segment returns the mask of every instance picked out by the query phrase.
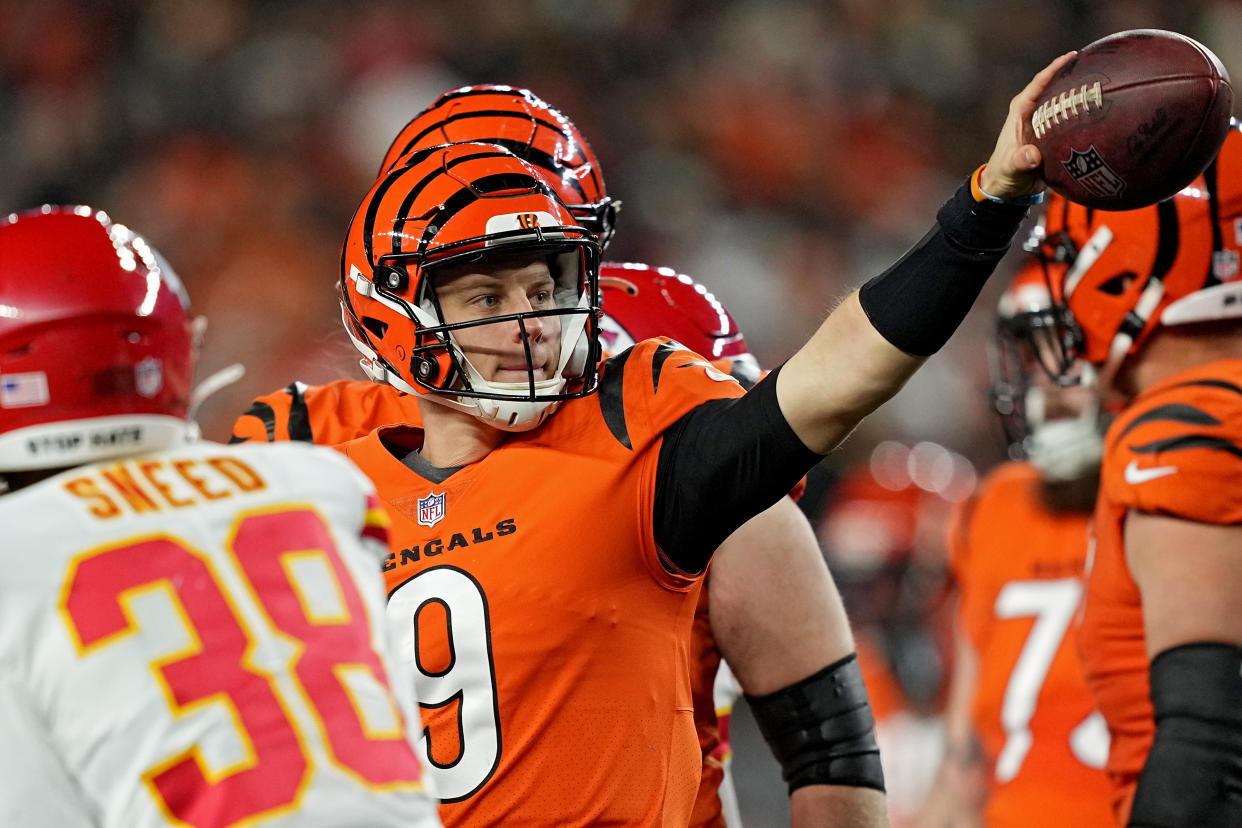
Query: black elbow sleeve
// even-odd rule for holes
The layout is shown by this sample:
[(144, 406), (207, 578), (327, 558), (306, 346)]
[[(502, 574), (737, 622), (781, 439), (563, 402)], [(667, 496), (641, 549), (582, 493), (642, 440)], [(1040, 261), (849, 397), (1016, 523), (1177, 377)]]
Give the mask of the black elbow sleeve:
[(1216, 643), (1191, 643), (1160, 652), (1150, 664), (1151, 693), (1156, 723), (1156, 737), (1140, 776), (1128, 824), (1145, 828), (1235, 828), (1242, 824), (1242, 647)]
[(872, 788), (883, 792), (885, 788), (873, 717), (856, 654), (852, 653), (809, 677), (768, 695), (746, 697), (760, 730), (781, 767), (790, 792), (807, 785), (822, 784)]

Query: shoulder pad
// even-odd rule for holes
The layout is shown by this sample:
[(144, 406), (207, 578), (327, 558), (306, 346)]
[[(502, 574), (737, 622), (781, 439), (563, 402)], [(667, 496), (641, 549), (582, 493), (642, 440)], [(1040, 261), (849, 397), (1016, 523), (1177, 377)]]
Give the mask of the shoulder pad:
[(1107, 436), (1101, 484), (1104, 496), (1114, 503), (1147, 512), (1159, 513), (1207, 523), (1228, 524), (1242, 522), (1242, 377), (1210, 376), (1197, 373), (1179, 381), (1175, 378), (1140, 396), (1112, 426)]

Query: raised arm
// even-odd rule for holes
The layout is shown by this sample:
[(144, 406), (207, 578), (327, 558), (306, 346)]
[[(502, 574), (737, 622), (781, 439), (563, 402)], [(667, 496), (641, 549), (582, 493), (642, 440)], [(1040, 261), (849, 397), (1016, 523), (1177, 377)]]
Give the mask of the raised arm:
[(1011, 101), (1008, 116), (988, 164), (940, 210), (934, 229), (896, 264), (844, 300), (778, 374), (777, 395), (782, 413), (805, 446), (821, 454), (830, 451), (869, 413), (897, 392), (923, 361), (943, 345), (964, 318), (986, 280), (1008, 248), (1033, 196), (1044, 189), (1038, 173), (1042, 158), (1031, 140), (1030, 118), (1039, 96), (1051, 77), (1074, 53), (1068, 53), (1051, 62)]

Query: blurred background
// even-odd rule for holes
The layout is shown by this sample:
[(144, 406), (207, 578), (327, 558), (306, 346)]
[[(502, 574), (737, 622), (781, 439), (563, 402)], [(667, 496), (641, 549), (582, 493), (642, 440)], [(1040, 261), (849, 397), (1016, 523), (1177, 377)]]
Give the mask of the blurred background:
[[(1242, 4), (1235, 0), (1040, 0), (715, 0), (486, 0), (430, 3), (263, 0), (0, 0), (0, 203), (10, 212), (49, 202), (92, 204), (146, 235), (169, 259), (210, 324), (200, 374), (241, 361), (248, 374), (207, 402), (200, 417), (206, 436), (221, 440), (252, 398), (298, 379), (312, 383), (361, 374), (340, 325), (334, 290), (344, 230), (392, 138), (403, 124), (449, 87), (485, 82), (527, 86), (570, 116), (591, 140), (613, 194), (625, 203), (609, 258), (672, 266), (706, 283), (734, 314), (760, 363), (774, 367), (791, 354), (844, 292), (883, 269), (926, 232), (940, 203), (989, 153), (1009, 100), (1050, 58), (1116, 30), (1167, 27), (1200, 39), (1217, 53), (1235, 78), (1242, 77)], [(1003, 456), (1003, 440), (986, 407), (986, 345), (1007, 263), (952, 344), (824, 465), (803, 503), (827, 540), (836, 480), (860, 465), (905, 466), (908, 486), (949, 499)], [(924, 765), (936, 762), (935, 675), (906, 676), (894, 668), (895, 706), (911, 714), (912, 747), (892, 752), (889, 773), (895, 824), (904, 824), (902, 800), (918, 801)], [(739, 786), (748, 826), (780, 825), (786, 819), (783, 787), (743, 710), (736, 725)], [(915, 664), (935, 662), (934, 622), (915, 652)], [(927, 618), (934, 617), (936, 592), (923, 574), (918, 581)], [(900, 541), (908, 546), (944, 534), (931, 523)], [(935, 559), (934, 541), (916, 555), (906, 548), (901, 560)], [(876, 600), (873, 585), (849, 600)], [(839, 580), (846, 571), (828, 550)]]

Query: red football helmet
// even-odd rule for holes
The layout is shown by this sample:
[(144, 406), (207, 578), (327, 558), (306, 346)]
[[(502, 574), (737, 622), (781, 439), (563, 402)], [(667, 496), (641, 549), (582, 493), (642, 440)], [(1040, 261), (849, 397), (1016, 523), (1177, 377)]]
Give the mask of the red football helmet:
[(1094, 211), (1051, 193), (1042, 219), (1026, 246), (1048, 264), (1065, 264), (1058, 274), (1049, 272), (1069, 314), (1061, 337), (1060, 369), (1070, 370), (1076, 357), (1102, 367), (1101, 376), (1111, 379), (1126, 357), (1135, 353), (1158, 327), (1242, 317), (1242, 278), (1238, 259), (1242, 248), (1242, 131), (1235, 121), (1217, 157), (1202, 175), (1172, 198), (1146, 208), (1121, 212)]
[[(467, 142), (416, 151), (377, 180), (360, 205), (349, 228), (342, 256), (342, 305), (345, 327), (363, 357), (363, 369), (375, 380), (467, 412), (502, 430), (521, 431), (536, 427), (562, 400), (587, 395), (597, 387), (599, 342), (598, 245), (593, 235), (577, 223), (535, 169), (500, 146)], [(489, 257), (526, 254), (543, 255), (555, 282), (555, 307), (449, 324), (443, 317), (433, 276), (444, 267)], [(461, 330), (491, 324), (515, 325), (524, 348), (527, 380), (519, 382), (488, 381), (470, 362), (458, 341)], [(537, 380), (528, 320), (557, 321), (560, 331), (560, 351), (553, 377)]]
[(447, 144), (469, 142), (493, 143), (502, 146), (543, 172), (545, 178), (579, 224), (598, 236), (601, 249), (606, 248), (614, 232), (616, 215), (622, 203), (608, 196), (599, 162), (585, 138), (568, 118), (526, 89), (496, 85), (473, 85), (447, 92), (403, 128), (390, 147), (381, 166), (381, 176), (412, 151)]
[(10, 472), (68, 467), (95, 460), (156, 450), (187, 440), (192, 430), (187, 417), (194, 361), (194, 335), (185, 290), (167, 262), (140, 236), (89, 207), (48, 207), (9, 216), (0, 226), (0, 471)]
[(600, 286), (603, 299), (604, 317), (601, 323), (604, 345), (607, 350), (618, 352), (640, 341), (657, 336), (669, 336), (687, 348), (712, 360), (731, 358), (735, 364), (752, 367), (758, 380), (758, 365), (748, 351), (743, 337), (732, 315), (704, 286), (670, 268), (657, 268), (637, 263), (603, 263), (600, 272)]

